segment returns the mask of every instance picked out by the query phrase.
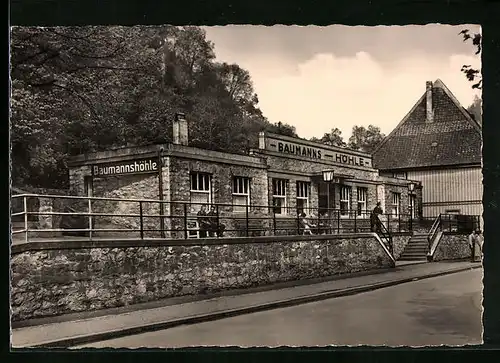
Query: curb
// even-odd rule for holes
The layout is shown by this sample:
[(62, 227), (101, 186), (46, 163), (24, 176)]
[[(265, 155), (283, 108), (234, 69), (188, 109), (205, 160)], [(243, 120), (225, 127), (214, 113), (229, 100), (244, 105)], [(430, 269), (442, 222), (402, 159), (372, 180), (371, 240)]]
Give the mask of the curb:
[(231, 309), (217, 312), (191, 316), (173, 320), (152, 323), (144, 325), (120, 329), (87, 335), (74, 337), (21, 347), (11, 347), (15, 349), (38, 348), (68, 348), (73, 346), (114, 339), (122, 337), (172, 328), (183, 325), (189, 325), (212, 321), (247, 314), (304, 304), (339, 297), (349, 296), (415, 281), (427, 279), (475, 269), (483, 267), (479, 266), (465, 267), (437, 272), (425, 275), (394, 280), (378, 283), (339, 290), (333, 290), (310, 295), (293, 298), (287, 300), (275, 301), (247, 307)]

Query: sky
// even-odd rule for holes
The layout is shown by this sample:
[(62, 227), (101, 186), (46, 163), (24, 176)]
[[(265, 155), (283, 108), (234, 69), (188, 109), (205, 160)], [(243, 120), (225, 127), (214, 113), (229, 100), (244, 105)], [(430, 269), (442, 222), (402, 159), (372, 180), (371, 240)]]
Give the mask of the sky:
[(265, 26), (237, 25), (205, 27), (208, 39), (214, 43), (217, 61), (237, 64), (250, 72), (261, 109), (270, 122), (281, 122), (293, 125), (301, 138), (320, 137), (335, 127), (341, 129), (345, 142), (349, 138), (353, 126), (377, 125), (385, 135), (391, 132), (424, 93), (426, 81), (442, 80), (464, 107), (469, 106), (479, 91), (474, 91), (460, 69), (465, 64), (480, 68), (480, 59), (471, 43), (463, 42), (458, 33), (465, 28), (478, 33), (481, 27), (472, 25), (461, 25), (455, 26), (433, 24), (422, 26), (382, 26), (374, 27), (333, 25), (328, 27), (308, 26)]

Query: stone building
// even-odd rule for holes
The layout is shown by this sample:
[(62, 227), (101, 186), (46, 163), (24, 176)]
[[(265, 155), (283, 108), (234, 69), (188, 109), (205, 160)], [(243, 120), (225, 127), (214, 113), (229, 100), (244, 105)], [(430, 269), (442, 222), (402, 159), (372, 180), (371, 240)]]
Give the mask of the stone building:
[(421, 181), (422, 187), (422, 208), (421, 212), (424, 217), (436, 217), (440, 214), (482, 215), (481, 127), (460, 104), (443, 82), (439, 79), (434, 82), (427, 82), (424, 94), (406, 116), (375, 150), (373, 156), (374, 166), (379, 169), (381, 175)]
[[(187, 120), (179, 114), (173, 124), (173, 144), (118, 149), (76, 156), (69, 163), (70, 184), (73, 195), (118, 198), (110, 201), (92, 201), (91, 211), (109, 215), (95, 218), (94, 224), (102, 228), (121, 226), (125, 228), (138, 228), (138, 218), (126, 214), (136, 214), (142, 209), (144, 229), (159, 229), (159, 203), (152, 200), (163, 200), (163, 223), (170, 237), (197, 236), (196, 214), (202, 205), (216, 205), (219, 222), (225, 225), (229, 235), (244, 235), (243, 230), (250, 228), (265, 234), (265, 230), (295, 228), (298, 213), (303, 212), (310, 216), (330, 212), (330, 218), (335, 218), (338, 228), (356, 223), (360, 226), (369, 220), (369, 214), (379, 200), (385, 213), (391, 213), (394, 220), (404, 218), (408, 211), (410, 181), (381, 175), (373, 168), (371, 155), (350, 150), (274, 134), (264, 133), (259, 134), (259, 146), (247, 155), (234, 154), (201, 149), (188, 146)], [(333, 180), (325, 181), (323, 175), (325, 171), (333, 172)], [(118, 199), (136, 199), (128, 201)]]

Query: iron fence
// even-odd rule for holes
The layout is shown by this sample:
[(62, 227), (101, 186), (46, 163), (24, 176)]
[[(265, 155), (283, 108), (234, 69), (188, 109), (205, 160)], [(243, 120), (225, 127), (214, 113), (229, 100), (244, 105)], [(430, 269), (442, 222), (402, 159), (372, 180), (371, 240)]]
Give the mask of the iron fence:
[[(210, 238), (263, 236), (309, 234), (329, 234), (369, 232), (374, 230), (370, 211), (358, 209), (354, 210), (301, 207), (268, 206), (178, 201), (162, 201), (158, 200), (26, 194), (12, 196), (12, 205), (18, 207), (11, 212), (13, 224), (12, 232), (14, 236), (24, 235), (26, 242), (31, 237), (45, 237), (57, 235), (83, 236), (88, 238), (126, 236), (132, 238)], [(410, 232), (415, 222), (409, 214), (392, 215), (382, 214), (378, 216), (388, 234), (396, 232)], [(34, 199), (38, 199), (38, 203), (27, 203)]]

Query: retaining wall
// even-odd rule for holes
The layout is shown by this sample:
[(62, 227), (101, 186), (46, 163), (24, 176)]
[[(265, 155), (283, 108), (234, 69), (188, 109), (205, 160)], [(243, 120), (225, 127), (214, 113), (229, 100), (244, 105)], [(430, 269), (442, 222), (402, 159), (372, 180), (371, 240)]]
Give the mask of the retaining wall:
[(468, 242), (468, 235), (464, 234), (450, 233), (444, 232), (439, 242), (433, 255), (433, 261), (452, 260), (457, 260), (471, 258), (471, 251)]
[(11, 297), (12, 319), (16, 321), (39, 317), (116, 307), (184, 295), (196, 295), (230, 289), (236, 289), (293, 280), (298, 280), (392, 267), (394, 262), (371, 233), (359, 235), (258, 237), (252, 238), (205, 239), (182, 241), (177, 240), (121, 241), (37, 242), (13, 246), (11, 261)]

